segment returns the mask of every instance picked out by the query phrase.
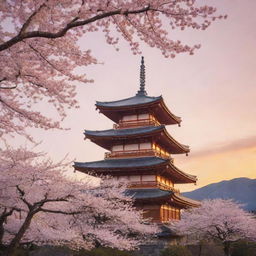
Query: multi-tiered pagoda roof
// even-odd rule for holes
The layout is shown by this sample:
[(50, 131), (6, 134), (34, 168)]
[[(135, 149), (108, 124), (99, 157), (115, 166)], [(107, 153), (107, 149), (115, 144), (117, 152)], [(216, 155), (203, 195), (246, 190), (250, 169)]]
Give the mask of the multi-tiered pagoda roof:
[(154, 97), (147, 96), (145, 91), (145, 94), (138, 94), (132, 97), (121, 100), (108, 102), (104, 102), (96, 101), (96, 108), (100, 110), (100, 113), (102, 113), (113, 121), (117, 123), (119, 122), (121, 116), (127, 113), (132, 113), (138, 110), (142, 111), (143, 110), (147, 111), (148, 109), (157, 116), (160, 123), (165, 125), (176, 124), (181, 124), (181, 118), (172, 114), (165, 104), (162, 96)]
[(198, 202), (181, 196), (180, 192), (174, 186), (175, 184), (190, 183), (196, 183), (197, 177), (184, 172), (174, 165), (173, 154), (186, 154), (190, 151), (189, 147), (178, 142), (170, 135), (166, 129), (166, 125), (176, 124), (180, 125), (181, 118), (174, 115), (167, 107), (162, 97), (148, 97), (145, 88), (145, 70), (143, 56), (142, 58), (140, 77), (140, 88), (135, 96), (121, 100), (106, 102), (96, 102), (96, 108), (107, 117), (115, 122), (113, 129), (103, 130), (97, 131), (85, 130), (84, 134), (86, 138), (109, 151), (105, 155), (105, 160), (90, 162), (75, 162), (74, 166), (76, 170), (94, 175), (110, 175), (119, 180), (127, 179), (130, 188), (126, 192), (135, 198), (135, 204), (138, 208), (143, 209), (145, 213), (145, 217), (150, 217), (153, 221), (162, 222), (180, 218), (180, 209), (196, 206), (198, 206)]

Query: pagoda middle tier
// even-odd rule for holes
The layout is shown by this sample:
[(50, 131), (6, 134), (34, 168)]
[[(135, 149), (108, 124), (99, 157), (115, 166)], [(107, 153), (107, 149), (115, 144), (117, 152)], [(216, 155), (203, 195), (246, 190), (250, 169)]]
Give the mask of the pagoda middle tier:
[(170, 156), (172, 154), (189, 153), (189, 147), (181, 144), (174, 139), (167, 131), (164, 125), (159, 125), (155, 126), (151, 126), (146, 126), (133, 128), (119, 129), (113, 129), (98, 131), (94, 131), (84, 130), (85, 138), (89, 138), (91, 141), (104, 148), (111, 151), (110, 157), (126, 156), (129, 157), (130, 153), (134, 153), (138, 156), (141, 154), (154, 154), (166, 156)]
[(105, 159), (100, 161), (88, 162), (74, 162), (74, 168), (78, 171), (96, 176), (103, 175), (110, 175), (117, 180), (127, 180), (129, 189), (128, 188), (127, 193), (135, 198), (135, 206), (140, 209), (144, 210), (145, 218), (150, 218), (155, 222), (164, 222), (180, 218), (180, 209), (199, 206), (199, 202), (181, 196), (179, 190), (175, 188), (175, 184), (196, 183), (197, 179), (196, 176), (190, 175), (178, 169), (174, 164), (172, 154), (189, 154), (189, 147), (178, 142), (167, 132), (165, 125), (174, 124), (180, 125), (181, 119), (170, 112), (164, 102), (162, 96), (156, 97), (147, 96), (145, 89), (145, 72), (144, 61), (142, 57), (140, 76), (140, 88), (135, 96), (121, 100), (109, 102), (97, 102), (96, 107), (107, 117), (115, 122), (113, 129), (97, 131), (84, 130), (85, 137), (100, 146), (108, 150), (105, 155)]

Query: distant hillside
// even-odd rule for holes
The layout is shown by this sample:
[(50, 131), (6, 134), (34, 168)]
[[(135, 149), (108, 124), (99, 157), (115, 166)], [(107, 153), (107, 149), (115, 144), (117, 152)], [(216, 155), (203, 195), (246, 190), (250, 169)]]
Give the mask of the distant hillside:
[(192, 199), (200, 200), (207, 199), (223, 198), (224, 199), (232, 199), (237, 202), (244, 204), (244, 209), (249, 210), (256, 210), (256, 179), (242, 178), (237, 178), (235, 179), (222, 181), (218, 183), (214, 183), (190, 192), (184, 192), (183, 195)]

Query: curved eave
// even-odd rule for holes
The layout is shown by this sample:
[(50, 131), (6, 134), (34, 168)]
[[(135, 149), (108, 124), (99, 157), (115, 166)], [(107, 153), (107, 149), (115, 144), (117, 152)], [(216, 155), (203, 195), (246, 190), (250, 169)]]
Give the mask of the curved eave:
[(171, 177), (172, 181), (176, 184), (194, 183), (198, 182), (197, 181), (197, 177), (193, 175), (188, 174), (184, 172), (179, 169), (174, 165), (170, 162), (169, 163), (167, 166), (166, 170)]
[(131, 196), (136, 200), (138, 201), (143, 200), (141, 201), (147, 200), (145, 201), (152, 200), (157, 200), (157, 201), (161, 200), (165, 200), (169, 198), (170, 198), (173, 193), (172, 191), (169, 191), (156, 188), (154, 189), (150, 189), (128, 189), (126, 192), (127, 195)]
[(172, 202), (178, 205), (183, 208), (198, 207), (200, 206), (200, 202), (180, 195), (181, 194), (174, 193), (172, 197)]
[(150, 109), (154, 112), (156, 117), (160, 123), (167, 125), (176, 124), (181, 124), (181, 118), (173, 114), (168, 108), (164, 102), (162, 96), (157, 97), (141, 96), (133, 96), (135, 97), (128, 98), (123, 100), (110, 102), (102, 102), (96, 101), (96, 109), (99, 109), (100, 112), (116, 123), (118, 123), (124, 112), (129, 113), (135, 112), (139, 110), (146, 110)]
[(171, 205), (175, 205), (181, 209), (193, 207), (199, 207), (201, 202), (187, 198), (171, 191), (159, 189), (128, 189), (126, 193), (131, 196), (135, 199), (135, 202), (155, 202), (160, 203), (159, 204), (168, 202)]
[(181, 154), (190, 152), (189, 146), (184, 145), (176, 141), (166, 130), (164, 124), (159, 126), (150, 126), (138, 128), (122, 129), (117, 130), (113, 129), (100, 131), (95, 131), (85, 130), (84, 135), (89, 139), (96, 144), (108, 150), (111, 150), (112, 145), (119, 141), (125, 142), (124, 141), (141, 138), (146, 138), (155, 136), (157, 143), (164, 148), (171, 154)]
[[(163, 139), (162, 141), (163, 145), (166, 144), (166, 150), (173, 154), (179, 154), (186, 153), (186, 154), (190, 152), (189, 146), (182, 144), (175, 140), (168, 132), (164, 126), (163, 128), (163, 132), (162, 137), (163, 135)], [(174, 146), (175, 144), (175, 148)]]
[(157, 133), (161, 132), (161, 130), (165, 127), (163, 126), (149, 126), (145, 127), (138, 128), (122, 129), (114, 129), (98, 131), (85, 130), (84, 134), (86, 139), (87, 138), (91, 140), (91, 141), (100, 146), (110, 151), (113, 144), (114, 143), (120, 141), (124, 142), (122, 141), (129, 139), (137, 139), (138, 137), (142, 138), (143, 137), (148, 137), (152, 136)]
[(83, 173), (92, 174), (94, 173), (98, 175), (105, 174), (113, 174), (116, 172), (120, 173), (120, 171), (134, 170), (138, 169), (142, 170), (143, 169), (153, 168), (157, 168), (161, 166), (164, 167), (167, 163), (168, 165), (168, 160), (156, 157), (140, 157), (142, 158), (124, 159), (110, 159), (98, 161), (90, 162), (74, 162), (73, 168), (74, 166), (75, 170), (77, 170), (83, 172)]
[(165, 103), (163, 99), (161, 101), (161, 106), (163, 110), (163, 113), (165, 113), (166, 117), (165, 119), (168, 120), (164, 123), (167, 125), (174, 124), (179, 124), (179, 126), (182, 120), (181, 118), (173, 114), (168, 108)]
[(96, 101), (96, 107), (100, 109), (115, 109), (128, 108), (133, 107), (140, 106), (153, 103), (158, 101), (162, 99), (162, 96), (154, 97), (152, 97), (144, 95), (138, 95), (124, 99), (116, 101), (112, 101), (106, 102)]

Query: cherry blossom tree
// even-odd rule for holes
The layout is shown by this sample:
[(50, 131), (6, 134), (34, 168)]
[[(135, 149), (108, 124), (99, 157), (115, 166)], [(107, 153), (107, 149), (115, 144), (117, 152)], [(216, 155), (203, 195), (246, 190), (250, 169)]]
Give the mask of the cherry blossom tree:
[(256, 240), (256, 220), (253, 215), (243, 210), (240, 205), (231, 200), (218, 199), (208, 200), (203, 201), (200, 207), (187, 210), (183, 212), (181, 220), (170, 225), (180, 234), (188, 235), (190, 239), (197, 241), (205, 240), (218, 241), (222, 243), (224, 247), (224, 251), (227, 256), (230, 256), (231, 250), (231, 243), (240, 239)]
[[(171, 38), (169, 30), (190, 28), (204, 30), (216, 19), (224, 17), (215, 15), (216, 9), (210, 6), (201, 5), (195, 0), (129, 0), (67, 0), (63, 1), (51, 0), (9, 0), (0, 2), (0, 136), (17, 133), (29, 137), (24, 127), (39, 127), (45, 129), (60, 128), (60, 121), (66, 116), (66, 109), (77, 106), (74, 81), (85, 83), (93, 81), (84, 76), (76, 73), (77, 68), (97, 63), (90, 50), (81, 51), (77, 42), (82, 37), (86, 40), (87, 34), (97, 32), (105, 34), (106, 43), (114, 45), (117, 50), (119, 38), (126, 40), (130, 44), (131, 50), (134, 54), (140, 54), (139, 42), (143, 41), (150, 46), (158, 48), (165, 57), (175, 57), (176, 54), (183, 53), (193, 54), (200, 45), (189, 46)], [(59, 115), (59, 120), (55, 121), (45, 114), (35, 110), (34, 103), (43, 102), (54, 107)]]
[(12, 255), (14, 249), (23, 244), (37, 244), (66, 245), (74, 249), (94, 247), (95, 243), (121, 249), (131, 249), (135, 247), (145, 238), (157, 231), (154, 226), (146, 224), (142, 217), (142, 213), (134, 209), (132, 205), (133, 201), (130, 197), (126, 196), (124, 192), (126, 187), (108, 178), (102, 179), (101, 184), (97, 186), (87, 181), (73, 181), (64, 176), (63, 171), (67, 167), (63, 161), (55, 164), (48, 159), (46, 160), (43, 154), (32, 152), (22, 148), (14, 150), (10, 147), (0, 151), (0, 244), (8, 247), (8, 255)]

